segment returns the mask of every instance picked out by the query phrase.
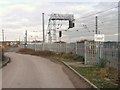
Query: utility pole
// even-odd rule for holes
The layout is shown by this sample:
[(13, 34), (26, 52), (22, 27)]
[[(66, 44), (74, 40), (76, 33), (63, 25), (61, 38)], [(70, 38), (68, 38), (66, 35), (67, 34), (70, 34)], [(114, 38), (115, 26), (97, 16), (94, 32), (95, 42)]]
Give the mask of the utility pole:
[(97, 31), (95, 31), (97, 35), (98, 33), (98, 17), (96, 15), (95, 20), (96, 24), (95, 27), (96, 25), (95, 30)]
[(27, 46), (27, 31), (26, 29), (25, 36), (25, 49)]
[(2, 40), (4, 44), (4, 31), (2, 28), (2, 38), (3, 40)]
[(44, 31), (45, 33), (44, 26), (44, 13), (42, 13), (42, 19), (43, 31), (43, 44), (45, 41), (45, 36)]
[[(98, 63), (100, 63), (101, 55), (101, 42), (98, 42)], [(98, 34), (98, 17), (96, 15), (95, 19), (96, 25), (94, 26), (96, 26), (95, 28), (96, 32), (95, 30), (96, 34)], [(100, 32), (99, 33), (100, 35)]]
[(20, 36), (19, 34), (19, 45), (21, 43)]

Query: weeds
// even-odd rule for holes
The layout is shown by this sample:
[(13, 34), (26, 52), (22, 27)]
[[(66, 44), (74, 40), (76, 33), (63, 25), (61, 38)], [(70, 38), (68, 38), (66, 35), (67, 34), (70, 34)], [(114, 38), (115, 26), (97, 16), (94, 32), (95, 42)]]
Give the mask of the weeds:
[(99, 66), (102, 68), (105, 68), (106, 64), (106, 60), (105, 60), (101, 58), (99, 62)]
[(57, 58), (60, 60), (69, 61), (77, 61), (84, 62), (84, 57), (71, 53), (57, 53), (50, 51), (36, 51), (31, 49), (25, 48), (23, 48), (19, 50), (18, 53), (28, 54), (33, 55), (47, 57), (51, 57), (54, 58), (52, 57)]

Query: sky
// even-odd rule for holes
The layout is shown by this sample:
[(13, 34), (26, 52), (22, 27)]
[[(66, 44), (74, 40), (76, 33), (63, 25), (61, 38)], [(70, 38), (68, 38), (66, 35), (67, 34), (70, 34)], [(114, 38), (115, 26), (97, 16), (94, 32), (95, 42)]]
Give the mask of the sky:
[(68, 22), (64, 21), (60, 22), (57, 21), (57, 23), (59, 23), (63, 25), (60, 29), (56, 31), (57, 37), (56, 39), (59, 40), (58, 35), (58, 31), (61, 30), (62, 30), (62, 41), (71, 42), (79, 41), (81, 40), (88, 39), (92, 40), (94, 39), (95, 29), (95, 16), (98, 16), (98, 32), (102, 33), (100, 34), (105, 34), (105, 40), (108, 41), (116, 41), (118, 38), (118, 8), (113, 8), (117, 6), (118, 6), (118, 0), (97, 0), (99, 1), (93, 0), (91, 3), (91, 0), (86, 0), (84, 1), (78, 0), (52, 0), (7, 0), (0, 0), (0, 31), (1, 29), (0, 38), (0, 42), (2, 39), (2, 29), (4, 30), (5, 38), (5, 40), (9, 41), (10, 40), (24, 40), (24, 34), (27, 29), (28, 33), (28, 40), (33, 40), (37, 39), (38, 40), (42, 40), (42, 13), (45, 13), (45, 32), (46, 42), (48, 38), (47, 39), (48, 33), (47, 35), (48, 29), (48, 23), (50, 15), (50, 14), (54, 13), (65, 14), (73, 14), (75, 19), (75, 27), (70, 29), (66, 29), (68, 28)]

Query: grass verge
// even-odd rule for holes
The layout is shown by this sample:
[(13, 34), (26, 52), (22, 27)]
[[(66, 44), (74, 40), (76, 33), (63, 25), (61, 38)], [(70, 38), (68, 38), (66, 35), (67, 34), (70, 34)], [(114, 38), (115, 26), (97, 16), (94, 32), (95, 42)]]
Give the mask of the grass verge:
[[(101, 68), (96, 66), (92, 67), (74, 67), (72, 66), (75, 70), (86, 78), (94, 84), (99, 88), (117, 88), (117, 84), (115, 83), (119, 83), (115, 81), (117, 81), (117, 77), (116, 73), (115, 75), (116, 71), (109, 68)], [(111, 72), (111, 71), (115, 73), (114, 74), (112, 73)], [(110, 75), (111, 74), (113, 75)], [(113, 78), (110, 78), (111, 77)]]

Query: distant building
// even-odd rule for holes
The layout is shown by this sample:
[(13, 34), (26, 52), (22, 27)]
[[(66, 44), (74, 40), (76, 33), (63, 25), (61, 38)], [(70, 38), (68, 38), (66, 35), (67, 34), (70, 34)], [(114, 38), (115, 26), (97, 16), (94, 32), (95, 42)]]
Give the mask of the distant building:
[(21, 43), (18, 41), (6, 41), (2, 42), (1, 40), (0, 45), (3, 46), (15, 46), (19, 44)]

